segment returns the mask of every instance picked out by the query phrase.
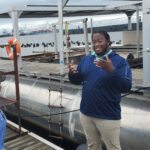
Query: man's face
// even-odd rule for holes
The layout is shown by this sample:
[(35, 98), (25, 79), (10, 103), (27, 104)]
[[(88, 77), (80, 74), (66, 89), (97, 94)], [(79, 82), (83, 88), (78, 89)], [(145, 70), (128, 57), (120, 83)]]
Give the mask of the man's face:
[(103, 52), (108, 50), (109, 48), (109, 43), (105, 38), (103, 34), (98, 33), (94, 33), (93, 36), (93, 48), (95, 52), (95, 53), (99, 54)]

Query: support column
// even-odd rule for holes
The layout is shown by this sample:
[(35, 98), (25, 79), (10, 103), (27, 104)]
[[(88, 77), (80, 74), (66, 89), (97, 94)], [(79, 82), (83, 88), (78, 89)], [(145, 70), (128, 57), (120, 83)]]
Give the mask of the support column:
[[(18, 18), (21, 14), (22, 12), (15, 10), (14, 10), (9, 13), (9, 14), (12, 19), (13, 27), (13, 35), (16, 39), (17, 38), (18, 41), (20, 41), (19, 36), (19, 29), (18, 22)], [(21, 51), (20, 54), (18, 58), (18, 69), (21, 69), (22, 68), (22, 64)]]
[(135, 11), (126, 11), (125, 14), (127, 15), (128, 19), (128, 30), (132, 30), (132, 23), (131, 19), (133, 14), (134, 14)]
[(93, 32), (93, 20), (92, 19), (90, 20), (91, 24), (91, 52), (93, 49), (93, 36), (92, 38)]
[(88, 35), (87, 24), (87, 20), (86, 18), (83, 22), (84, 35), (85, 43), (85, 52), (87, 56), (89, 54), (89, 50), (88, 39)]
[(58, 17), (59, 21), (58, 20), (59, 24), (59, 36), (58, 45), (59, 53), (60, 61), (59, 59), (60, 65), (60, 74), (63, 75), (64, 73), (64, 54), (63, 39), (63, 0), (58, 0), (58, 15), (59, 19)]
[(58, 51), (57, 38), (57, 34), (56, 25), (51, 26), (53, 27), (54, 39), (54, 47), (55, 55), (55, 59), (59, 58), (58, 57)]
[(139, 14), (139, 5), (136, 5), (136, 16), (137, 20), (136, 27), (136, 34), (137, 48), (137, 58), (139, 58), (139, 55), (140, 51), (139, 53), (140, 49), (139, 46), (140, 48), (140, 39), (139, 35), (140, 37), (139, 28), (139, 23), (140, 19)]
[(149, 41), (150, 37), (150, 33), (149, 35), (150, 31), (150, 1), (148, 0), (143, 0), (143, 9), (142, 7), (143, 12), (142, 10), (143, 16), (143, 72), (144, 86), (149, 87), (150, 87), (150, 39)]

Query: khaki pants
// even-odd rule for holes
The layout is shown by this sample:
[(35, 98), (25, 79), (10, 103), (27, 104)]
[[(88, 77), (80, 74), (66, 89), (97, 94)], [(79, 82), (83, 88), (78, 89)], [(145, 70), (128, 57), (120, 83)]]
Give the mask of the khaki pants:
[(107, 120), (90, 117), (87, 116), (81, 113), (80, 114), (80, 120), (84, 131), (86, 136), (88, 146), (88, 150), (102, 150), (102, 146), (101, 141), (103, 140), (107, 148), (107, 150), (121, 150), (120, 143), (120, 120)]

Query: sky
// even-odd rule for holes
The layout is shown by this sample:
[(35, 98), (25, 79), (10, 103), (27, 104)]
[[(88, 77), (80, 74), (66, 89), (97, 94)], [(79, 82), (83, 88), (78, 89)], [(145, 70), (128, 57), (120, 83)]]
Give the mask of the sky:
[[(0, 8), (3, 8), (3, 6), (10, 6), (15, 5), (13, 6), (18, 5), (24, 5), (28, 4), (41, 5), (39, 4), (48, 5), (57, 5), (58, 1), (59, 0), (1, 0), (0, 4)], [(69, 0), (68, 3), (68, 5), (86, 5), (84, 4), (89, 5), (94, 5), (92, 4), (98, 5), (102, 4), (102, 2), (110, 1), (112, 0)]]
[[(56, 5), (58, 4), (58, 0), (0, 0), (0, 9), (1, 9), (11, 6), (16, 6), (31, 5)], [(68, 5), (102, 5), (110, 3), (114, 4), (115, 2), (116, 4), (121, 2), (118, 1), (122, 1), (121, 3), (127, 2), (131, 3), (129, 2), (133, 2), (136, 0), (69, 0), (67, 4)], [(137, 0), (135, 1), (139, 1), (141, 0)]]

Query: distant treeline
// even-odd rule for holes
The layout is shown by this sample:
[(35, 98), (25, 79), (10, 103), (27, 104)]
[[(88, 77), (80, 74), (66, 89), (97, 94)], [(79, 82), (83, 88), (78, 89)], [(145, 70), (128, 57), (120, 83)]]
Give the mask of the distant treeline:
[[(93, 27), (93, 32), (99, 31), (100, 30), (104, 30), (108, 32), (112, 32), (123, 31), (127, 31), (128, 29), (128, 24), (122, 24), (118, 25), (113, 25), (98, 27)], [(82, 34), (83, 33), (83, 29), (70, 29), (69, 32), (71, 34)], [(136, 30), (136, 23), (132, 23), (132, 30)], [(140, 30), (142, 30), (142, 22), (140, 22), (139, 27)], [(88, 33), (90, 33), (90, 28), (88, 28)]]

